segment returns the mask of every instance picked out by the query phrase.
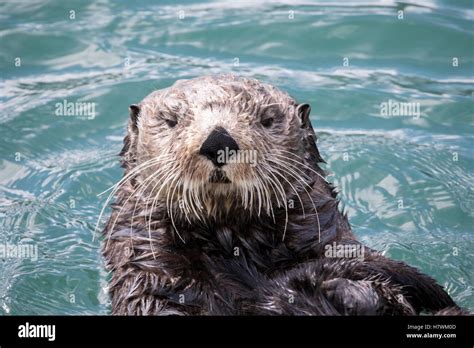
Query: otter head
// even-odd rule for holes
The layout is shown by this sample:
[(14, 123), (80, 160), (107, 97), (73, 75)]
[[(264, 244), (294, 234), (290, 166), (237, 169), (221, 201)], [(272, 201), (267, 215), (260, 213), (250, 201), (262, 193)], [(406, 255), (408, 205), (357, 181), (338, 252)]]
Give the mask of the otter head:
[(243, 208), (255, 214), (272, 214), (274, 208), (286, 206), (287, 195), (301, 189), (310, 182), (314, 168), (309, 162), (319, 159), (309, 118), (310, 107), (306, 104), (298, 105), (290, 96), (274, 87), (249, 79), (238, 78), (234, 76), (220, 76), (178, 81), (171, 87), (153, 92), (137, 105), (132, 105), (127, 139), (123, 152), (126, 171), (136, 171), (135, 186), (154, 201), (162, 201), (168, 209), (172, 208), (176, 214), (183, 213), (188, 219), (229, 214)]

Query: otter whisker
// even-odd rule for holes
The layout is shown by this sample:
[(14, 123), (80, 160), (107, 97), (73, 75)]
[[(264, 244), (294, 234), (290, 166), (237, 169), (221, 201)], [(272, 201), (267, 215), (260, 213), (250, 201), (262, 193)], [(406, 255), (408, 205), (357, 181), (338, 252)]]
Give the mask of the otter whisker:
[[(137, 199), (135, 203), (132, 215), (130, 226), (130, 234), (132, 234), (133, 226), (134, 219), (139, 200)], [(146, 185), (146, 187), (145, 188), (144, 186), (139, 194), (140, 196), (147, 187), (148, 187), (151, 182), (150, 183)], [(152, 176), (156, 178), (160, 173), (161, 172), (158, 172), (152, 175)], [(147, 203), (148, 201), (148, 197), (144, 199), (146, 199)], [(147, 210), (147, 206), (145, 209), (145, 213)], [(146, 218), (145, 221), (146, 223)]]
[[(97, 196), (100, 196), (106, 192), (110, 191), (111, 190), (115, 191), (125, 184), (128, 180), (132, 179), (132, 177), (137, 175), (139, 174), (146, 169), (149, 168), (154, 165), (165, 159), (170, 158), (170, 156), (168, 155), (161, 155), (159, 156), (148, 160), (134, 168), (128, 173), (121, 178), (118, 182), (106, 190), (98, 194)], [(108, 197), (110, 197), (115, 192), (111, 192)]]
[[(161, 184), (161, 187), (151, 200), (152, 200), (151, 209), (150, 207), (148, 223), (149, 227), (149, 234), (151, 234), (151, 225), (152, 217), (155, 205), (159, 197), (161, 190), (164, 186), (170, 176), (173, 175), (173, 169), (176, 167), (173, 165), (171, 165), (171, 167), (167, 167), (163, 169), (164, 172), (166, 170), (168, 173), (164, 176), (160, 178), (152, 188), (150, 191), (150, 193), (147, 198), (147, 202), (145, 208), (145, 212), (148, 213), (149, 200), (148, 198), (152, 196), (157, 186)], [(171, 161), (172, 164), (175, 162)], [(146, 217), (145, 220), (146, 222)]]
[[(174, 219), (172, 212), (172, 199), (174, 195), (174, 191), (178, 185), (177, 185), (180, 181), (179, 176), (180, 176), (178, 171), (177, 173), (170, 173), (158, 192), (157, 197), (165, 186), (166, 182), (170, 181), (170, 185), (166, 185), (167, 188), (166, 193), (166, 200), (165, 198), (167, 213), (170, 218), (175, 231), (181, 240), (185, 243), (185, 241), (179, 233), (175, 224)], [(175, 183), (177, 184), (174, 186), (173, 194), (170, 200), (170, 193), (172, 188)], [(175, 181), (178, 180), (177, 182)]]
[[(272, 171), (271, 167), (266, 163), (262, 163), (262, 167), (264, 168), (266, 173), (269, 173), (275, 178), (273, 179), (269, 176), (267, 174), (267, 179), (271, 186), (275, 194), (275, 198), (277, 202), (277, 207), (281, 207), (285, 204), (282, 203), (286, 201), (286, 195), (283, 189), (281, 186), (282, 185), (278, 186), (274, 179), (277, 180), (278, 181), (271, 171)], [(276, 191), (278, 191), (278, 193), (282, 195), (280, 198), (283, 197), (281, 203), (279, 197)], [(283, 191), (279, 191), (282, 190), (283, 190)]]
[[(308, 169), (314, 172), (312, 168), (305, 164), (299, 161), (297, 161), (285, 155), (281, 154), (274, 154), (273, 159), (281, 161), (283, 160), (286, 162), (279, 162), (284, 164), (283, 167), (290, 166), (294, 169), (298, 171), (301, 175), (307, 178), (307, 180), (308, 180), (312, 179), (310, 175), (304, 171), (302, 170), (304, 169)], [(319, 176), (320, 174), (316, 172), (315, 173)], [(326, 180), (325, 177), (324, 180)], [(292, 161), (290, 162), (287, 161)], [(302, 168), (299, 167), (301, 166)]]
[[(132, 251), (134, 249), (133, 244), (134, 246), (133, 239), (133, 222), (135, 215), (136, 208), (141, 195), (142, 195), (145, 189), (149, 186), (152, 181), (153, 183), (153, 179), (157, 177), (159, 173), (154, 173), (145, 179), (135, 190), (127, 199), (127, 201), (123, 204), (121, 209), (123, 208), (133, 194), (134, 195), (140, 188), (140, 191), (136, 200), (132, 214), (130, 226), (130, 237), (131, 247)], [(153, 254), (154, 258), (155, 256), (152, 243), (151, 242), (151, 234), (149, 237), (151, 250)], [(117, 217), (117, 219), (120, 214), (120, 211)], [(146, 220), (145, 218), (145, 222), (146, 224)]]
[[(173, 192), (170, 199), (171, 204), (168, 203), (168, 197), (167, 200), (167, 204), (169, 208), (170, 214), (170, 218), (175, 231), (178, 236), (182, 241), (184, 243), (186, 243), (182, 236), (180, 234), (177, 228), (175, 223), (173, 214), (172, 209), (173, 211), (173, 205), (172, 203), (174, 196), (175, 191), (179, 183), (180, 183), (182, 179), (178, 177), (177, 176), (178, 180), (174, 186)], [(172, 182), (171, 186), (173, 184)]]
[[(153, 200), (153, 202), (160, 196), (161, 191), (165, 188), (167, 189), (166, 194), (166, 201), (165, 199), (168, 215), (170, 215), (169, 204), (168, 200), (169, 192), (169, 188), (175, 180), (179, 177), (179, 173), (178, 172), (174, 173), (173, 171), (169, 171), (167, 175), (166, 175), (160, 188), (156, 194)], [(148, 229), (149, 235), (151, 239), (151, 212), (150, 213), (149, 227)], [(171, 182), (171, 184), (167, 186), (168, 182)], [(153, 207), (154, 202), (152, 203), (152, 209)]]
[(248, 204), (248, 194), (249, 186), (246, 180), (241, 185), (240, 189), (241, 195), (241, 201), (244, 209), (247, 210)]
[(249, 197), (248, 195), (249, 201), (249, 211), (253, 212), (254, 202), (254, 191), (253, 186), (250, 186), (249, 191), (248, 189)]
[[(184, 213), (185, 219), (189, 222), (187, 223), (191, 223), (191, 221), (189, 217), (189, 215), (192, 211), (191, 212), (191, 207), (187, 195), (189, 190), (188, 188), (189, 182), (186, 180), (182, 180), (181, 195), (180, 199), (178, 201), (178, 205), (179, 211), (183, 211)], [(182, 204), (179, 203), (182, 202)]]
[[(202, 211), (202, 207), (199, 202), (197, 202), (198, 198), (196, 194), (196, 192), (197, 192), (195, 183), (191, 180), (190, 179), (189, 184), (188, 183), (189, 188), (187, 188), (186, 194), (190, 207), (194, 214), (198, 219), (200, 221), (202, 221), (201, 213)], [(189, 195), (189, 200), (188, 198)]]
[(275, 153), (274, 156), (280, 156), (297, 163), (312, 171), (313, 172), (327, 183), (329, 183), (325, 177), (316, 171), (311, 167), (308, 165), (304, 163), (304, 159), (300, 156), (293, 153), (292, 152), (281, 149), (277, 150), (283, 152), (284, 152), (292, 155), (296, 157), (302, 161), (303, 162), (299, 162), (294, 159), (293, 159), (282, 154)]
[(271, 160), (275, 161), (280, 166), (282, 170), (290, 170), (301, 179), (301, 182), (305, 184), (305, 186), (311, 187), (310, 183), (308, 182), (312, 180), (312, 178), (294, 163), (282, 162), (287, 159), (287, 158), (280, 156), (276, 156), (271, 159)]
[[(295, 193), (301, 205), (303, 216), (304, 219), (306, 217), (304, 205), (302, 200), (298, 192), (291, 182), (287, 179), (284, 175), (277, 171), (275, 171), (275, 173), (284, 179), (293, 190)], [(286, 173), (288, 172), (282, 168), (279, 169), (283, 171)]]
[(290, 163), (282, 162), (282, 160), (277, 158), (272, 158), (268, 160), (277, 165), (281, 171), (286, 173), (292, 177), (296, 179), (297, 183), (300, 183), (303, 189), (308, 193), (308, 192), (305, 187), (312, 188), (308, 181), (312, 179), (308, 176), (298, 168), (294, 166)]
[(187, 172), (182, 175), (184, 179), (182, 181), (182, 191), (183, 207), (186, 219), (190, 222), (192, 222), (188, 215), (194, 215), (199, 221), (203, 221), (202, 212), (203, 206), (198, 195), (202, 187), (197, 187), (196, 181), (192, 179), (194, 173), (187, 173)]
[[(185, 216), (189, 223), (192, 220), (187, 215), (192, 213), (197, 219), (201, 221), (202, 218), (200, 213), (197, 210), (194, 203), (193, 196), (196, 190), (194, 189), (195, 185), (193, 181), (191, 180), (183, 180), (183, 188), (182, 186), (183, 193), (182, 191), (184, 207), (185, 211)], [(188, 214), (186, 214), (187, 211)]]
[(153, 158), (149, 160), (148, 160), (134, 168), (128, 173), (121, 178), (121, 180), (104, 191), (96, 195), (98, 196), (98, 197), (109, 191), (113, 189), (123, 181), (130, 179), (130, 177), (137, 173), (138, 171), (142, 170), (144, 166), (149, 164), (154, 161), (158, 160), (161, 156)]
[[(133, 223), (135, 216), (136, 209), (141, 196), (144, 192), (150, 185), (154, 179), (159, 178), (158, 182), (154, 187), (163, 179), (159, 177), (163, 171), (167, 170), (173, 162), (171, 159), (166, 162), (160, 164), (163, 164), (157, 168), (156, 172), (146, 178), (137, 188), (134, 193), (139, 189), (138, 197), (135, 202), (134, 208), (132, 214), (130, 225), (130, 238), (132, 247), (133, 249), (133, 240), (132, 236), (133, 230)], [(151, 234), (151, 228), (149, 234), (150, 247), (154, 257), (155, 255), (153, 248)], [(145, 198), (146, 202), (145, 215), (148, 208), (148, 204), (151, 193)], [(169, 156), (163, 156), (163, 160), (171, 158)], [(145, 216), (145, 226), (146, 224), (146, 214)]]
[(267, 215), (270, 215), (270, 209), (271, 207), (269, 194), (267, 186), (265, 181), (262, 176), (263, 176), (261, 171), (258, 171), (258, 172), (260, 176), (256, 176), (256, 180), (257, 180), (262, 190), (262, 195), (264, 196), (265, 200), (265, 205), (267, 213)]
[[(295, 193), (297, 197), (300, 202), (302, 208), (303, 218), (304, 220), (306, 217), (306, 215), (303, 203), (301, 198), (297, 190), (296, 189), (285, 176), (280, 173), (276, 171), (275, 170), (275, 174), (276, 174), (283, 178), (289, 185), (293, 190)], [(285, 230), (283, 235), (283, 239), (281, 240), (284, 240), (286, 233), (286, 227), (288, 226), (285, 226)], [(286, 214), (288, 217), (287, 206), (287, 205), (285, 206), (286, 210)], [(287, 225), (287, 220), (286, 223)]]
[[(185, 218), (191, 224), (191, 220), (189, 216), (192, 212), (192, 209), (190, 201), (188, 199), (189, 188), (188, 190), (189, 181), (181, 179), (181, 183), (179, 185), (181, 188), (181, 193), (182, 207), (181, 206), (178, 200), (178, 208), (180, 208), (180, 210), (183, 210)], [(180, 191), (178, 191), (178, 197), (179, 195)]]
[(272, 213), (273, 223), (277, 222), (276, 221), (275, 217), (275, 213), (273, 209), (273, 201), (271, 195), (271, 193), (272, 191), (275, 196), (275, 198), (277, 202), (277, 206), (281, 205), (280, 204), (280, 200), (275, 190), (276, 190), (274, 185), (273, 184), (271, 179), (270, 179), (267, 174), (267, 180), (264, 181), (267, 183), (267, 188), (268, 192), (267, 197), (268, 195), (268, 204), (270, 207), (271, 215)]
[(262, 203), (263, 207), (265, 210), (267, 215), (271, 216), (274, 218), (271, 214), (272, 214), (272, 209), (270, 201), (269, 193), (267, 185), (267, 182), (263, 176), (259, 177), (257, 177), (258, 185), (262, 193)]
[[(110, 227), (110, 232), (108, 236), (107, 242), (107, 246), (111, 236), (111, 235), (114, 230), (117, 221), (122, 211), (128, 202), (129, 202), (130, 198), (134, 196), (139, 189), (141, 191), (140, 196), (143, 192), (144, 188), (148, 187), (151, 182), (152, 179), (156, 177), (159, 173), (159, 172), (152, 174), (145, 178), (145, 180), (136, 187), (134, 191), (130, 194), (122, 205), (117, 214), (111, 228)], [(135, 204), (135, 208), (136, 207), (138, 200)], [(146, 186), (144, 185), (148, 182), (149, 182)], [(133, 219), (134, 214), (133, 212), (132, 219)]]
[[(150, 246), (154, 259), (156, 259), (154, 248), (152, 242), (151, 229), (152, 217), (156, 200), (158, 196), (159, 198), (159, 192), (158, 192), (153, 199), (151, 208), (150, 209), (148, 223), (148, 233)], [(170, 173), (166, 175), (158, 180), (158, 181), (152, 189), (146, 199), (145, 214), (145, 227), (146, 225), (146, 215), (148, 212), (148, 206), (150, 198), (154, 190), (159, 183), (163, 180), (163, 183), (160, 189), (164, 186), (164, 184), (171, 174), (169, 174), (173, 172), (169, 171), (167, 172)], [(148, 183), (147, 188), (149, 185)]]
[[(308, 196), (311, 201), (313, 208), (315, 212), (317, 221), (318, 229), (318, 242), (321, 242), (321, 228), (319, 216), (316, 206), (312, 197), (310, 193), (305, 189), (305, 190)], [(291, 168), (293, 168), (299, 170), (302, 174), (306, 176), (306, 173), (305, 173), (299, 168), (294, 164), (290, 163), (285, 163)], [(309, 185), (308, 185), (311, 189), (313, 187)]]
[(193, 181), (192, 184), (192, 188), (190, 191), (190, 200), (192, 203), (193, 208), (195, 211), (199, 221), (204, 221), (204, 217), (202, 213), (204, 208), (201, 195), (202, 191), (202, 185), (200, 185)]
[[(284, 163), (287, 167), (281, 166), (283, 170), (287, 171), (287, 173), (293, 177), (298, 181), (302, 182), (302, 186), (310, 200), (316, 215), (317, 222), (318, 228), (318, 242), (320, 242), (321, 238), (320, 239), (321, 233), (321, 228), (320, 224), (319, 215), (315, 204), (313, 199), (311, 195), (308, 191), (305, 186), (309, 186), (311, 189), (311, 186), (306, 182), (304, 180), (299, 174), (298, 177), (296, 177), (288, 171), (292, 170), (293, 173), (297, 174), (292, 168), (300, 170), (296, 167), (289, 163)], [(278, 162), (280, 161), (279, 159)]]
[(142, 171), (152, 166), (160, 161), (160, 156), (149, 160), (139, 165), (127, 174), (117, 183), (107, 190), (101, 193), (100, 195), (108, 191), (113, 188), (112, 192), (108, 196), (100, 212), (93, 234), (93, 240), (95, 240), (95, 235), (98, 229), (100, 222), (105, 211), (112, 198), (121, 186), (122, 186), (129, 180), (133, 177), (137, 175)]
[(260, 217), (262, 205), (262, 198), (260, 188), (260, 184), (259, 184), (251, 186), (253, 187), (251, 188), (256, 191), (256, 194), (258, 198), (258, 209), (257, 216)]
[[(137, 187), (129, 196), (125, 202), (121, 207), (113, 223), (107, 238), (107, 242), (106, 246), (107, 246), (113, 231), (115, 227), (115, 225), (124, 207), (128, 202), (132, 196), (148, 179), (147, 177), (144, 182)], [(148, 165), (150, 166), (155, 165), (160, 159), (161, 158), (156, 158), (152, 160), (154, 161), (147, 161), (152, 163)], [(149, 167), (147, 165), (146, 167), (142, 167), (141, 170), (142, 171), (147, 168)], [(125, 182), (120, 185), (121, 187)], [(113, 194), (113, 193), (114, 192), (110, 193)]]
[(115, 226), (121, 214), (123, 209), (126, 205), (130, 199), (147, 181), (151, 179), (152, 176), (149, 176), (141, 183), (138, 186), (127, 198), (120, 208), (116, 215), (111, 227), (109, 233), (107, 237), (106, 247), (107, 247), (113, 232), (115, 228)]
[(193, 193), (193, 198), (197, 205), (197, 207), (201, 213), (204, 208), (202, 193), (202, 184), (198, 185), (194, 182)]
[[(160, 167), (158, 171), (152, 175), (151, 176), (152, 178), (156, 178), (160, 176), (161, 172), (166, 170), (170, 167), (168, 166), (174, 162), (172, 161), (168, 161), (170, 162), (165, 163), (163, 167)], [(138, 205), (139, 200), (136, 200), (133, 211), (130, 226), (130, 233), (132, 233), (134, 217), (135, 217), (135, 213)], [(145, 199), (147, 203), (146, 207), (145, 208), (145, 215), (148, 208), (148, 203), (149, 197), (159, 182), (165, 178), (167, 177), (165, 176), (160, 178), (159, 178), (158, 182), (155, 185), (148, 196)], [(142, 188), (140, 193), (138, 194), (141, 196), (146, 188), (153, 182), (151, 180), (146, 186), (142, 185)], [(145, 218), (145, 225), (146, 223), (146, 216)]]
[(268, 173), (272, 175), (280, 188), (282, 195), (282, 201), (284, 202), (285, 214), (285, 224), (283, 234), (282, 241), (284, 241), (286, 234), (288, 222), (288, 213), (287, 198), (286, 193), (284, 189), (282, 184), (274, 174), (274, 170), (271, 166), (267, 166)]

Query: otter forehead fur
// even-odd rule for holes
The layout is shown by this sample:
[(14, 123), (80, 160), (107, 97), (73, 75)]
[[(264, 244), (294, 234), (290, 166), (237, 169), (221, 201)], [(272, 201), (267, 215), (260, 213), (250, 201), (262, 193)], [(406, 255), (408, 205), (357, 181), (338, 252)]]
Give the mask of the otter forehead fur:
[[(106, 204), (113, 198), (112, 212), (104, 230), (103, 253), (112, 276), (109, 286), (113, 313), (122, 315), (209, 314), (414, 314), (422, 312), (462, 313), (450, 297), (433, 279), (400, 262), (393, 261), (359, 244), (352, 232), (346, 216), (340, 212), (334, 188), (326, 181), (309, 116), (310, 105), (299, 104), (284, 92), (256, 80), (224, 75), (176, 82), (173, 86), (152, 93), (137, 105), (131, 105), (128, 129), (121, 154), (125, 175), (112, 191)], [(365, 248), (364, 258), (334, 259), (325, 257), (325, 246), (332, 243)], [(217, 154), (230, 148), (236, 153), (252, 153), (254, 161), (242, 160), (238, 161), (217, 159)]]

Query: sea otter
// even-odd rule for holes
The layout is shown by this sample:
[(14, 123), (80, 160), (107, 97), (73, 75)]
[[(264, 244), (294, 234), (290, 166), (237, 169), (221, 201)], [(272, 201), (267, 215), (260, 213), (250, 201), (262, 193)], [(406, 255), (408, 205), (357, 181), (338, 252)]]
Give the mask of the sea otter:
[(153, 92), (141, 102), (130, 107), (130, 118), (121, 155), (125, 176), (113, 187), (105, 206), (113, 199), (112, 212), (104, 229), (103, 254), (112, 276), (109, 286), (113, 314), (122, 315), (410, 315), (422, 313), (460, 314), (464, 312), (434, 280), (402, 262), (391, 260), (359, 243), (352, 232), (347, 216), (340, 211), (335, 188), (326, 181), (326, 173), (320, 166), (323, 161), (316, 145), (316, 137), (309, 118), (310, 105), (298, 103), (287, 94), (272, 86), (253, 79), (225, 75), (178, 81), (171, 87)]

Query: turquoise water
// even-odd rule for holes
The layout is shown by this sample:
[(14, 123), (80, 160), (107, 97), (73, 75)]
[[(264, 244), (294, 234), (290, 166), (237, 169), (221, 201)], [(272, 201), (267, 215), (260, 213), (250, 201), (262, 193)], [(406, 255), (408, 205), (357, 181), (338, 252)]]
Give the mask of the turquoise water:
[[(358, 237), (367, 244), (423, 270), (445, 286), (459, 304), (474, 311), (473, 277), (474, 229), (473, 92), (474, 88), (473, 1), (384, 1), (318, 2), (314, 1), (274, 2), (182, 2), (120, 2), (96, 1), (8, 1), (0, 6), (0, 245), (36, 246), (37, 257), (0, 257), (0, 314), (105, 314), (109, 312), (99, 240), (92, 235), (104, 197), (96, 197), (122, 177), (118, 159), (127, 119), (127, 105), (138, 101), (155, 89), (166, 87), (178, 79), (227, 72), (256, 78), (283, 88), (296, 98), (312, 105), (312, 122), (319, 136), (319, 146), (341, 194), (341, 200)], [(57, 115), (57, 102), (92, 102), (96, 113), (87, 117)], [(388, 103), (410, 102), (415, 108), (403, 116), (385, 115), (381, 108)]]

